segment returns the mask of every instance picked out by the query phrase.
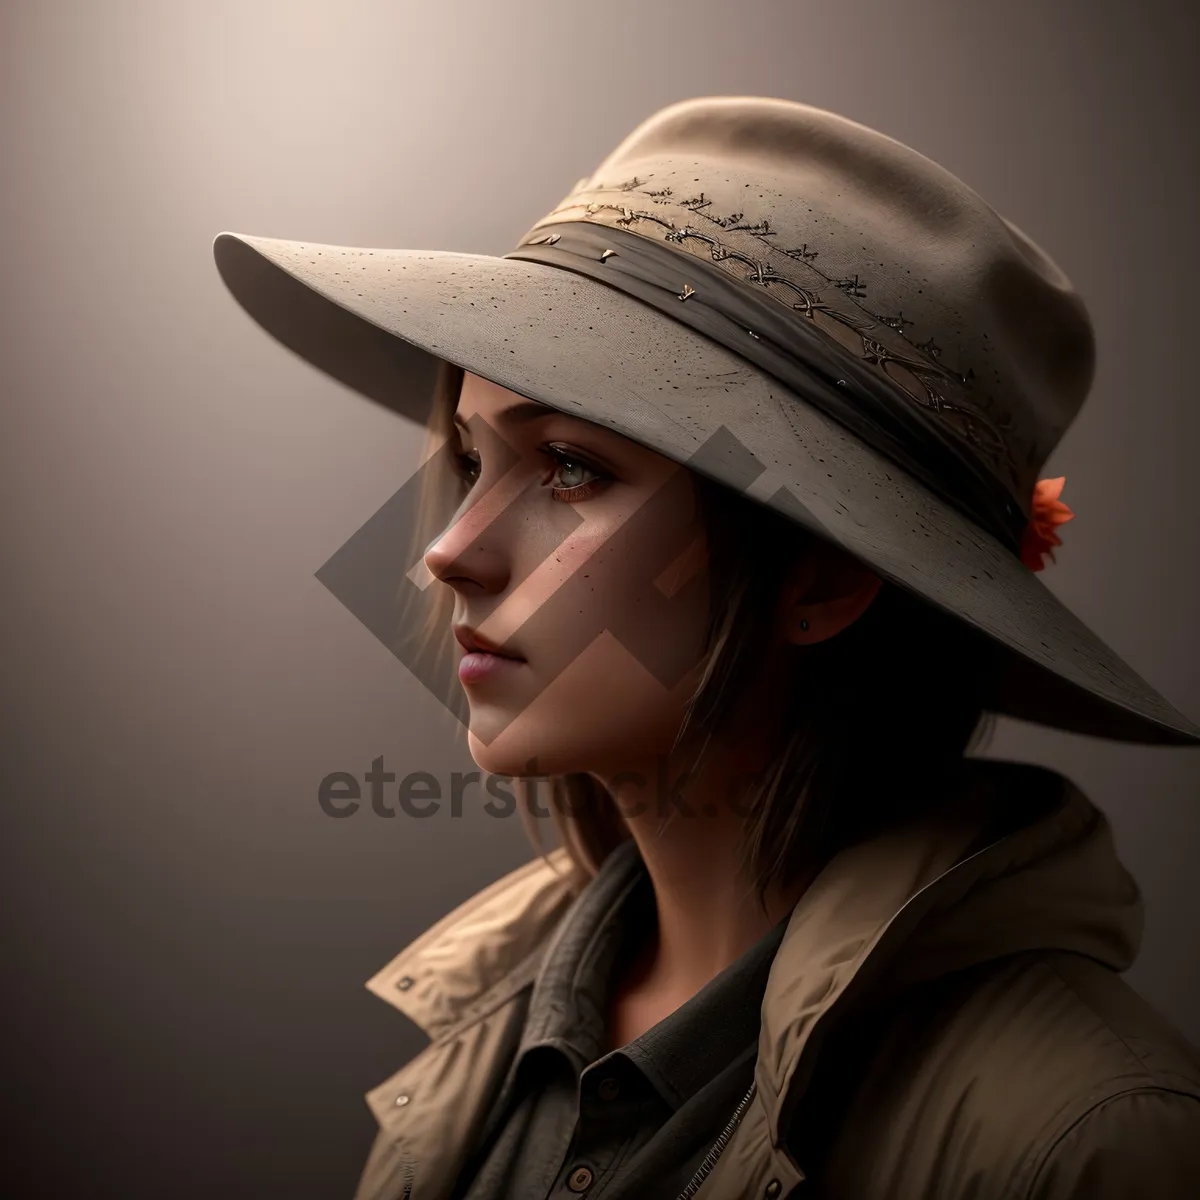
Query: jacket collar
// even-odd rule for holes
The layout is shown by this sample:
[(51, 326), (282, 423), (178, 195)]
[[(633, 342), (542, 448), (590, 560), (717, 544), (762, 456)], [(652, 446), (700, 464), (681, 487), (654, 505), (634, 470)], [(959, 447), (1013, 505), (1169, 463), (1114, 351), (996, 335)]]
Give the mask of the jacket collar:
[(565, 851), (559, 848), (529, 862), (474, 895), (408, 945), (366, 983), (366, 988), (414, 1022), (427, 1036), (436, 1041), (485, 1012), (531, 982), (545, 946), (573, 898), (571, 862)]

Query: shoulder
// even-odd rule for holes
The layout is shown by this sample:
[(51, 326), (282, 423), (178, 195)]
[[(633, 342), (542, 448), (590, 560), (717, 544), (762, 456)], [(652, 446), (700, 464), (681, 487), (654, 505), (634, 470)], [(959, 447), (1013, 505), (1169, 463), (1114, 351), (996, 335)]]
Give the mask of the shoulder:
[[(831, 1149), (831, 1170), (869, 1191), (885, 1178), (902, 1180), (912, 1194), (945, 1198), (968, 1194), (1030, 1200), (1146, 1194), (1170, 1198), (1200, 1195), (1200, 1054), (1180, 1032), (1116, 973), (1093, 959), (1066, 952), (1039, 951), (1013, 955), (916, 988), (880, 1014), (863, 1013), (851, 1035), (827, 1057), (826, 1078), (836, 1079), (839, 1061), (848, 1064), (846, 1041), (859, 1045), (864, 1064), (855, 1074)], [(860, 1130), (870, 1124), (876, 1131), (873, 1166), (864, 1165)], [(1096, 1190), (1095, 1176), (1108, 1170), (1114, 1191)], [(1165, 1182), (1157, 1193), (1143, 1184), (1157, 1173)]]
[(1074, 1095), (1076, 1105), (1135, 1087), (1164, 1089), (1200, 1095), (1200, 1051), (1157, 1009), (1129, 985), (1118, 972), (1085, 955), (1063, 951), (1037, 951), (1018, 954), (978, 967), (922, 990), (924, 1001), (931, 1002), (950, 1028), (972, 1032), (980, 1069), (1014, 1081), (1024, 1079), (1041, 1087), (1061, 1082), (1064, 1102)]
[[(1062, 952), (1045, 952), (1030, 956), (1006, 977), (1017, 993), (1001, 1009), (997, 1043), (984, 1062), (983, 1080), (995, 1078), (1000, 1086), (992, 1098), (998, 1103), (1014, 1072), (999, 1065), (1006, 1055), (1026, 1055), (1031, 1064), (1016, 1076), (1019, 1097), (1032, 1108), (1038, 1128), (1029, 1130), (1031, 1150), (1016, 1180), (1014, 1195), (1034, 1200), (1087, 1196), (1099, 1199), (1145, 1193), (1165, 1200), (1200, 1195), (1200, 1054), (1181, 1032), (1117, 973), (1087, 956)], [(1003, 974), (968, 1008), (996, 1005)]]
[(1048, 1149), (1019, 1195), (1025, 1200), (1116, 1200), (1139, 1195), (1153, 1196), (1157, 1200), (1190, 1200), (1200, 1194), (1200, 1096), (1156, 1086), (1122, 1092), (1094, 1104)]

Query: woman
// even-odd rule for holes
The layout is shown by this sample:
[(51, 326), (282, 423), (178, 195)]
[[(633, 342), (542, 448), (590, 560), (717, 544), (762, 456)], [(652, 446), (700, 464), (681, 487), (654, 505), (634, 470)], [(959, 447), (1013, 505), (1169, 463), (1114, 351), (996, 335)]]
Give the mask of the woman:
[[(1138, 950), (1141, 895), (1115, 855), (1106, 818), (1069, 780), (1044, 768), (969, 757), (993, 711), (1099, 736), (1152, 743), (1197, 743), (1200, 732), (1054, 599), (1036, 577), (1071, 512), (1039, 472), (1090, 389), (1094, 349), (1088, 313), (1056, 264), (958, 179), (906, 146), (831, 113), (775, 99), (716, 97), (676, 103), (645, 121), (506, 257), (317, 246), (221, 234), (214, 249), (226, 284), (262, 325), (322, 369), (429, 427), (418, 563), (405, 594), (425, 610), (402, 654), (428, 680), (453, 635), (473, 757), (483, 771), (515, 777), (525, 813), (548, 799), (563, 845), (483, 890), (408, 947), (368, 984), (430, 1034), (431, 1046), (367, 1097), (382, 1127), (357, 1189), (358, 1200), (529, 1197), (1046, 1197), (1193, 1196), (1200, 1185), (1200, 1056), (1120, 978)], [(415, 361), (438, 364), (433, 390), (397, 384)]]

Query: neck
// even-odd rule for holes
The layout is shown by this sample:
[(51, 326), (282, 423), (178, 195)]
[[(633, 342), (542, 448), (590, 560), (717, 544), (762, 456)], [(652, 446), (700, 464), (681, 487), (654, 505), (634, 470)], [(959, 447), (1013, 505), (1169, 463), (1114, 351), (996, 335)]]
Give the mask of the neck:
[(669, 993), (681, 1004), (737, 959), (790, 912), (810, 880), (770, 886), (763, 896), (743, 858), (744, 815), (737, 801), (739, 787), (766, 760), (765, 747), (744, 744), (736, 750), (720, 747), (706, 751), (703, 768), (685, 777), (682, 767), (668, 760), (628, 767), (604, 781), (620, 808), (645, 863), (654, 891), (658, 925), (648, 937), (636, 973), (638, 986), (652, 992)]

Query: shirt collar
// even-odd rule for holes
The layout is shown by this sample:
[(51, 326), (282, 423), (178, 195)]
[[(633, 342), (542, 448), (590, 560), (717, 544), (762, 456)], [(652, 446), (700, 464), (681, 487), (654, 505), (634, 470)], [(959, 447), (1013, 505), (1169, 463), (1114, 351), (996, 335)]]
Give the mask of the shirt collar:
[(538, 1046), (551, 1045), (572, 1049), (587, 1062), (601, 1054), (604, 1032), (606, 983), (626, 935), (621, 916), (629, 900), (649, 880), (635, 842), (629, 838), (610, 853), (595, 876), (579, 892), (548, 945), (531, 994), (525, 1028), (518, 1050), (518, 1057)]
[(632, 930), (653, 917), (654, 891), (636, 844), (630, 839), (609, 856), (569, 910), (548, 949), (532, 991), (524, 1035), (518, 1049), (517, 1062), (535, 1048), (554, 1047), (576, 1058), (579, 1065), (622, 1057), (641, 1072), (670, 1106), (676, 1110), (719, 1071), (756, 1044), (760, 1029), (760, 1007), (773, 960), (788, 924), (785, 918), (677, 1010), (636, 1039), (608, 1055), (603, 1054), (610, 980)]
[(787, 926), (786, 917), (682, 1006), (626, 1046), (614, 1052), (614, 1056), (623, 1056), (640, 1069), (672, 1108), (677, 1109), (724, 1068), (757, 1044), (760, 1031), (760, 1009), (772, 964)]

